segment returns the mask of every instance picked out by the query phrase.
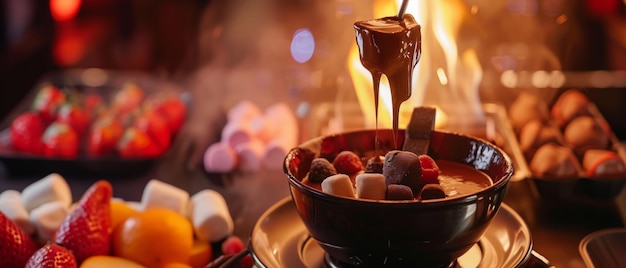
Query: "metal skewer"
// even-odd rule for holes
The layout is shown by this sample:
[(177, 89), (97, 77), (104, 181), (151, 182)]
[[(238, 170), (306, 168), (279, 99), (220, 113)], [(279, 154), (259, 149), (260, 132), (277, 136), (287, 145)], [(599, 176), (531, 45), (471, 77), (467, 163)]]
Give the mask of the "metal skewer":
[(399, 20), (403, 20), (404, 15), (408, 4), (408, 0), (403, 0), (401, 5), (400, 8), (399, 12), (397, 16)]

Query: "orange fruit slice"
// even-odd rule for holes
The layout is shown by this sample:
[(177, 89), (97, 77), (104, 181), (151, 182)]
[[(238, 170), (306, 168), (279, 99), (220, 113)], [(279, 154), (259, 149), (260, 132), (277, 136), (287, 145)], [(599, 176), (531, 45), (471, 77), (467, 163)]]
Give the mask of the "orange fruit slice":
[(162, 268), (193, 268), (193, 267), (187, 264), (183, 263), (168, 263), (161, 267)]
[(130, 260), (118, 257), (112, 256), (108, 256), (100, 255), (98, 256), (93, 256), (86, 259), (80, 266), (80, 268), (107, 268), (111, 267), (122, 268), (144, 268), (146, 267)]
[(136, 209), (132, 207), (127, 203), (121, 200), (112, 199), (110, 203), (111, 217), (111, 225), (112, 229), (113, 229), (129, 217), (139, 213)]
[(183, 216), (168, 209), (154, 208), (136, 214), (129, 217), (120, 224), (113, 232), (112, 240), (114, 255), (131, 260), (148, 267), (162, 267), (167, 264), (172, 263), (188, 263), (193, 247), (193, 229), (189, 220)]
[(188, 264), (192, 267), (197, 268), (202, 268), (206, 266), (213, 259), (212, 248), (211, 243), (205, 242), (199, 240), (195, 240), (192, 249)]

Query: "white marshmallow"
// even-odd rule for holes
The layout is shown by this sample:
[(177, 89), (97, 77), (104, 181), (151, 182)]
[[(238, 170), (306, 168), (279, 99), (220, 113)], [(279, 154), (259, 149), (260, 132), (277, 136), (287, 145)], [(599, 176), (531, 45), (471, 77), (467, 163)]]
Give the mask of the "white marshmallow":
[(337, 174), (328, 177), (322, 181), (321, 186), (323, 192), (335, 195), (352, 198), (356, 198), (352, 182), (349, 176), (344, 174)]
[(263, 156), (264, 144), (258, 140), (255, 139), (247, 143), (240, 144), (234, 148), (236, 152), (239, 160), (238, 164), (238, 168), (244, 171), (255, 171), (260, 169), (261, 165), (261, 160)]
[(8, 218), (18, 225), (24, 231), (29, 234), (33, 234), (35, 230), (34, 225), (30, 222), (28, 213), (24, 207), (21, 201), (21, 192), (14, 190), (6, 190), (0, 194), (0, 211)]
[(42, 240), (46, 241), (50, 240), (69, 213), (70, 210), (66, 204), (60, 201), (53, 201), (41, 205), (31, 211), (30, 216), (30, 220), (34, 225), (38, 235)]
[(22, 203), (27, 211), (31, 211), (37, 207), (45, 203), (55, 201), (60, 201), (67, 206), (68, 208), (72, 201), (72, 196), (70, 188), (66, 180), (58, 174), (53, 173), (27, 186), (22, 192)]
[(224, 142), (218, 142), (209, 146), (205, 152), (203, 160), (205, 170), (208, 172), (229, 172), (233, 170), (237, 167), (239, 161), (237, 155), (236, 151), (228, 144)]
[(356, 189), (356, 193), (357, 197), (363, 199), (384, 200), (386, 197), (386, 190), (387, 188), (384, 174), (374, 173), (362, 173), (357, 175), (355, 179)]
[(215, 190), (207, 189), (194, 194), (191, 198), (191, 214), (190, 216), (195, 233), (199, 240), (209, 242), (215, 242), (225, 238), (233, 234), (234, 228), (234, 224), (226, 202), (223, 196)]
[(158, 208), (163, 208), (171, 210), (185, 216), (189, 203), (189, 194), (184, 190), (167, 183), (153, 179), (146, 184), (142, 194), (141, 202), (143, 209)]

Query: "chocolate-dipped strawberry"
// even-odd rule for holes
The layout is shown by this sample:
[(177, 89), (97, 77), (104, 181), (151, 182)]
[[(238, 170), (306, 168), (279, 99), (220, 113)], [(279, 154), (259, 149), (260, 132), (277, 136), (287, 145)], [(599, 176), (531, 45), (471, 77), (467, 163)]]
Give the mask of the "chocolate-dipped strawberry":
[(571, 121), (566, 127), (564, 131), (564, 136), (565, 142), (578, 152), (583, 152), (589, 149), (607, 149), (609, 142), (609, 140), (607, 128), (601, 125), (591, 116), (579, 116)]
[(559, 178), (571, 178), (577, 176), (577, 165), (576, 167), (577, 160), (572, 151), (566, 147), (552, 143), (548, 143), (539, 148), (533, 157), (530, 163), (530, 168), (535, 175), (543, 177), (545, 176)]
[(589, 100), (586, 95), (581, 92), (577, 90), (572, 89), (564, 92), (560, 95), (555, 103), (552, 107), (551, 111), (551, 115), (553, 119), (559, 127), (563, 127), (569, 123), (570, 121), (579, 116), (591, 115), (589, 108)]
[(626, 173), (626, 167), (623, 161), (616, 152), (609, 150), (593, 149), (585, 151), (583, 158), (582, 163), (587, 175), (592, 178), (597, 177), (607, 177), (619, 175), (622, 175)]

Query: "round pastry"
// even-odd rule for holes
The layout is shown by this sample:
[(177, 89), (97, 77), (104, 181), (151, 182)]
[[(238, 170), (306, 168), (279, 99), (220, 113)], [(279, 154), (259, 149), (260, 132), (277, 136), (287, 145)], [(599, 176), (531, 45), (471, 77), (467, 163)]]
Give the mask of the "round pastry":
[(565, 142), (571, 146), (576, 152), (583, 152), (589, 149), (607, 149), (609, 142), (609, 138), (606, 129), (601, 126), (592, 116), (578, 116), (571, 121), (566, 127), (564, 131), (564, 136)]
[(520, 132), (519, 139), (520, 144), (520, 148), (526, 157), (527, 159), (531, 159), (537, 149), (541, 146), (547, 143), (559, 143), (559, 134), (558, 130), (545, 124), (542, 120), (534, 119), (524, 125)]
[(597, 177), (608, 177), (622, 174), (626, 174), (626, 165), (618, 155), (616, 152), (609, 150), (594, 149), (590, 149), (585, 152), (583, 158), (582, 164), (588, 176), (592, 178)]
[(530, 93), (522, 91), (515, 100), (510, 106), (508, 111), (510, 120), (512, 125), (517, 132), (528, 122), (534, 119), (539, 118), (544, 118), (545, 116), (542, 112), (540, 108), (544, 105), (542, 101), (534, 95)]
[(552, 143), (546, 143), (537, 150), (530, 163), (530, 169), (536, 176), (543, 177), (568, 178), (572, 178), (577, 176), (577, 160), (571, 150), (567, 147)]
[(572, 89), (567, 91), (566, 91), (560, 95), (555, 103), (552, 107), (551, 111), (551, 115), (554, 120), (557, 124), (561, 128), (568, 124), (573, 119), (580, 116), (591, 115), (589, 108), (589, 100), (587, 96), (581, 92), (577, 90)]

